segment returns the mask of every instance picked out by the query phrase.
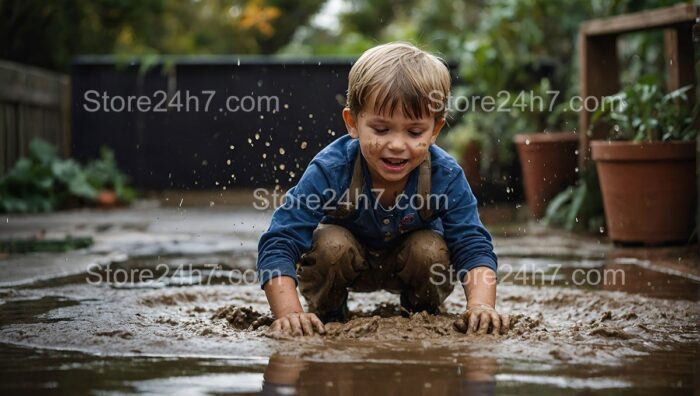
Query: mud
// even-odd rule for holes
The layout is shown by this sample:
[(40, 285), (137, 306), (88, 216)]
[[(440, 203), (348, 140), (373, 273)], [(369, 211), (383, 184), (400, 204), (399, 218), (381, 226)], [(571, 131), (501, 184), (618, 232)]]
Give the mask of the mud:
[[(327, 335), (298, 338), (271, 336), (268, 330), (272, 320), (264, 294), (257, 284), (245, 285), (187, 282), (196, 270), (218, 266), (220, 272), (250, 269), (254, 258), (247, 249), (233, 253), (209, 252), (189, 257), (182, 252), (203, 251), (211, 244), (190, 245), (177, 256), (140, 256), (112, 261), (114, 268), (144, 270), (165, 262), (167, 269), (157, 285), (130, 279), (129, 288), (107, 283), (90, 284), (77, 265), (66, 265), (48, 276), (38, 271), (45, 256), (9, 257), (0, 267), (13, 280), (0, 290), (0, 366), (16, 374), (0, 384), (1, 390), (23, 385), (62, 383), (66, 378), (81, 379), (89, 372), (94, 382), (81, 388), (125, 392), (152, 392), (186, 389), (203, 393), (254, 392), (262, 387), (293, 386), (313, 394), (349, 392), (370, 394), (420, 390), (427, 394), (454, 393), (486, 384), (486, 392), (499, 388), (507, 393), (525, 392), (564, 394), (572, 389), (587, 392), (618, 390), (689, 393), (697, 386), (700, 337), (699, 283), (691, 276), (679, 276), (678, 272), (656, 270), (656, 256), (615, 251), (596, 240), (553, 235), (531, 229), (495, 240), (502, 268), (509, 266), (524, 273), (524, 278), (500, 276), (497, 309), (511, 315), (512, 330), (506, 335), (466, 335), (454, 330), (452, 323), (465, 307), (463, 291), (456, 287), (445, 303), (445, 312), (436, 316), (419, 313), (405, 319), (399, 315), (398, 295), (382, 292), (349, 294), (350, 321), (327, 324)], [(154, 225), (141, 226), (143, 219), (137, 217), (100, 232), (100, 245), (128, 247), (138, 242), (133, 229), (145, 229), (159, 239)], [(600, 271), (619, 268), (627, 276), (624, 284), (575, 286), (575, 270)], [(690, 251), (680, 256), (684, 266), (692, 266), (694, 254)], [(30, 261), (33, 266), (14, 271), (12, 265)], [(192, 264), (190, 272), (172, 271), (184, 264)], [(550, 271), (551, 264), (562, 265), (558, 272)], [(169, 220), (168, 233), (179, 223)], [(148, 239), (137, 254), (148, 251)], [(58, 257), (60, 262), (79, 254)], [(673, 259), (670, 249), (663, 260)], [(123, 239), (118, 232), (129, 229)], [(225, 277), (218, 271), (215, 280)], [(192, 243), (197, 238), (182, 237)]]
[[(425, 347), (448, 347), (456, 345), (481, 346), (469, 354), (484, 356), (500, 356), (515, 353), (522, 358), (548, 361), (552, 360), (593, 364), (620, 364), (626, 358), (665, 348), (668, 343), (700, 343), (700, 310), (697, 303), (660, 300), (612, 292), (598, 292), (593, 294), (577, 290), (553, 288), (542, 289), (534, 297), (527, 288), (511, 286), (501, 290), (500, 309), (512, 315), (510, 332), (506, 335), (466, 335), (454, 329), (453, 324), (460, 311), (461, 302), (456, 292), (448, 299), (449, 313), (434, 316), (423, 313), (414, 314), (409, 318), (400, 317), (393, 303), (384, 303), (370, 310), (359, 310), (351, 312), (352, 319), (345, 323), (330, 323), (326, 325), (327, 335), (297, 338), (275, 336), (274, 338), (293, 340), (300, 345), (318, 345), (319, 340), (341, 342), (347, 347), (374, 342), (381, 346), (398, 345), (404, 342)], [(270, 322), (271, 318), (250, 308), (230, 306), (218, 310), (212, 319), (224, 318), (236, 328), (250, 332), (251, 337), (268, 337), (267, 326), (255, 322), (262, 318)], [(356, 294), (354, 303), (361, 306), (370, 303), (362, 298), (369, 295)], [(395, 298), (392, 294), (382, 293), (383, 298)], [(289, 348), (287, 352), (293, 355), (296, 348)]]
[(218, 309), (210, 319), (225, 319), (230, 325), (239, 330), (255, 330), (263, 326), (270, 326), (274, 320), (272, 316), (260, 314), (250, 307), (238, 307), (231, 306)]

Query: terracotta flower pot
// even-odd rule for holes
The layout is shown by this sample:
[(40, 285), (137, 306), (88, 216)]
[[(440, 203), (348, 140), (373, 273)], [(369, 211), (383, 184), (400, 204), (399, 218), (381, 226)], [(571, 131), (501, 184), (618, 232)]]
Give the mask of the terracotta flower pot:
[(104, 208), (110, 208), (116, 206), (118, 200), (117, 196), (115, 192), (110, 190), (103, 190), (99, 192), (96, 201), (98, 206)]
[(467, 178), (472, 191), (476, 194), (480, 192), (481, 184), (480, 174), (481, 158), (481, 143), (478, 141), (469, 141), (465, 146), (460, 160), (460, 164)]
[(519, 134), (514, 137), (514, 142), (517, 147), (521, 166), (526, 200), (531, 216), (538, 219), (544, 215), (548, 202), (557, 194), (576, 182), (577, 152), (579, 142), (577, 133), (571, 132), (560, 132), (558, 133), (543, 133)]
[(593, 159), (596, 163), (604, 204), (605, 213), (609, 236), (614, 241), (653, 244), (687, 241), (693, 231), (696, 202), (696, 163), (695, 142), (650, 142), (646, 143), (593, 141), (591, 145)]

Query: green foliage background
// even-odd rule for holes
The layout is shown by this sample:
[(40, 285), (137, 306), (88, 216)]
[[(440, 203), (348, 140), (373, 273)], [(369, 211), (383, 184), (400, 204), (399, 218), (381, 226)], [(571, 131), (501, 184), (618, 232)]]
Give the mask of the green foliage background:
[[(397, 40), (410, 41), (459, 65), (458, 77), (454, 82), (454, 95), (469, 97), (510, 93), (513, 102), (521, 91), (525, 102), (538, 95), (547, 98), (547, 91), (560, 92), (553, 109), (518, 109), (508, 112), (451, 112), (448, 124), (460, 126), (443, 134), (443, 147), (450, 147), (457, 158), (461, 144), (451, 144), (478, 138), (482, 147), (482, 178), (504, 191), (520, 190), (513, 139), (514, 134), (525, 132), (576, 130), (578, 122), (577, 114), (566, 107), (569, 98), (578, 94), (577, 37), (580, 24), (586, 20), (663, 7), (684, 1), (666, 0), (348, 0), (337, 27), (329, 29), (311, 23), (312, 17), (326, 4), (326, 0), (86, 0), (23, 1), (0, 0), (0, 58), (67, 71), (71, 58), (78, 54), (115, 54), (119, 56), (141, 55), (148, 59), (167, 54), (275, 54), (297, 56), (356, 56), (376, 44)], [(664, 69), (661, 32), (626, 35), (619, 43), (623, 86), (650, 74), (661, 75)]]
[(73, 159), (63, 159), (59, 158), (55, 147), (40, 139), (35, 139), (30, 144), (29, 155), (19, 160), (6, 176), (0, 178), (0, 212), (45, 212), (86, 203), (93, 204), (97, 201), (99, 193), (104, 190), (112, 190), (120, 202), (129, 203), (135, 198), (135, 192), (127, 183), (129, 178), (118, 169), (113, 153), (107, 148), (102, 148), (100, 158), (82, 166)]

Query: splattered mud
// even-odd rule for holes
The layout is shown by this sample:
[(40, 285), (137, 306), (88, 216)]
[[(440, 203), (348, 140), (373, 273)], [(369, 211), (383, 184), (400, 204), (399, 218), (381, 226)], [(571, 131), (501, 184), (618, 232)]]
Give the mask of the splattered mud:
[[(59, 384), (79, 391), (230, 393), (251, 393), (266, 387), (289, 393), (290, 389), (312, 393), (364, 392), (371, 394), (419, 391), (426, 394), (447, 394), (461, 391), (566, 394), (573, 390), (655, 393), (668, 391), (690, 393), (698, 387), (700, 331), (699, 281), (692, 274), (685, 276), (652, 268), (661, 258), (622, 254), (595, 240), (539, 233), (535, 235), (516, 234), (495, 239), (502, 267), (513, 271), (499, 274), (498, 308), (512, 316), (512, 330), (506, 335), (469, 336), (456, 331), (451, 324), (465, 306), (463, 293), (457, 287), (445, 303), (446, 313), (436, 316), (416, 314), (409, 318), (399, 317), (398, 296), (385, 292), (350, 294), (351, 321), (327, 324), (327, 335), (299, 338), (282, 337), (268, 334), (271, 318), (263, 291), (257, 285), (227, 284), (232, 274), (252, 268), (250, 243), (231, 252), (157, 257), (145, 254), (111, 261), (112, 269), (136, 270), (119, 282), (94, 284), (95, 277), (107, 275), (104, 264), (90, 274), (72, 267), (67, 271), (22, 281), (19, 277), (0, 290), (0, 353), (3, 376), (0, 389), (6, 391)], [(612, 282), (580, 284), (577, 280), (602, 276), (613, 270)], [(107, 231), (101, 243), (104, 247), (133, 237), (111, 237)], [(141, 281), (137, 275), (153, 269), (154, 280)], [(8, 271), (12, 258), (0, 266), (0, 271)], [(92, 382), (71, 381), (87, 374)], [(697, 259), (689, 253), (682, 258), (688, 262)], [(199, 251), (193, 244), (187, 244), (186, 251)]]

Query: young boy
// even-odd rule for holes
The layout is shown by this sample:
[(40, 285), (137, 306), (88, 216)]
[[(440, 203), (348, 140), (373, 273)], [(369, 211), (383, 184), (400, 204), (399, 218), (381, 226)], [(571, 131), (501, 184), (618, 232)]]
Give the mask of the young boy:
[[(298, 183), (286, 193), (283, 205), (275, 209), (269, 229), (260, 237), (257, 267), (258, 275), (275, 319), (270, 330), (300, 335), (324, 334), (324, 322), (346, 320), (348, 290), (362, 292), (382, 289), (399, 293), (402, 315), (425, 310), (436, 315), (443, 301), (453, 291), (453, 267), (466, 292), (467, 310), (454, 324), (460, 332), (503, 333), (509, 328), (509, 318), (495, 311), (497, 261), (489, 234), (480, 221), (476, 202), (461, 168), (451, 156), (434, 144), (444, 124), (450, 85), (449, 72), (443, 61), (407, 43), (390, 43), (367, 50), (351, 68), (346, 106), (342, 114), (348, 133), (321, 150), (310, 163)], [(308, 312), (304, 312), (296, 291), (297, 283), (308, 304)]]

